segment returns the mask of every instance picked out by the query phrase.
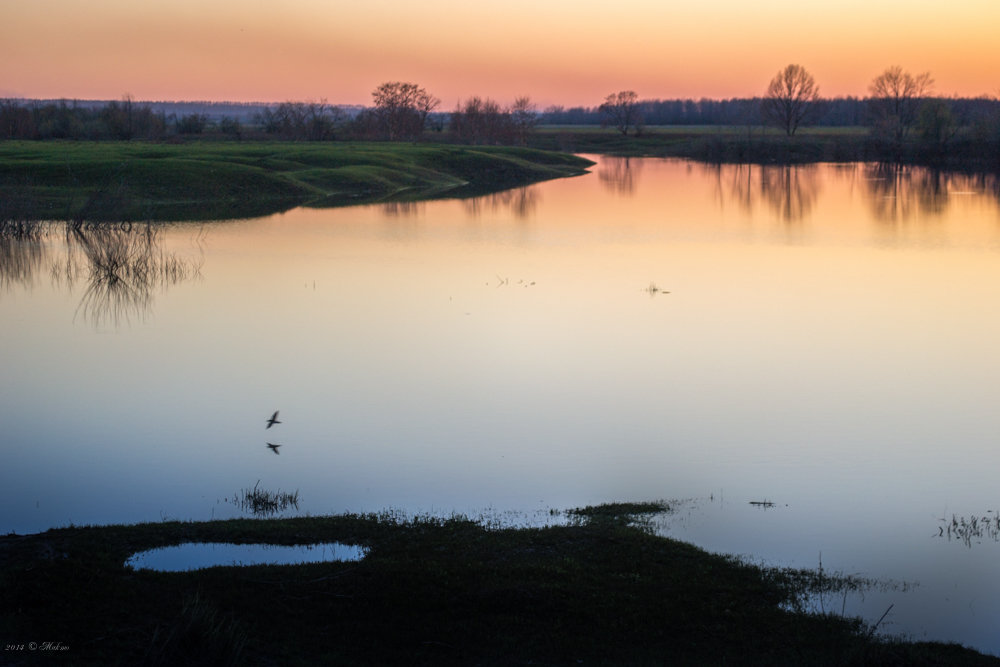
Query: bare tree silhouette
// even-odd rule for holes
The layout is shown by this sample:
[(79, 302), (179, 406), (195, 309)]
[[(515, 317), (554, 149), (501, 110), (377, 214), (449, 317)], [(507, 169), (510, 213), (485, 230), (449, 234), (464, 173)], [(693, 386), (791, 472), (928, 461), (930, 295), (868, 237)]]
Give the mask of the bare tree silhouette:
[(819, 90), (811, 74), (798, 64), (790, 64), (778, 73), (770, 82), (762, 106), (765, 119), (785, 131), (787, 136), (792, 136), (809, 114), (819, 97)]
[(628, 90), (610, 94), (606, 97), (604, 102), (600, 105), (599, 110), (602, 115), (602, 126), (614, 126), (622, 135), (627, 135), (630, 129), (634, 129), (638, 134), (642, 123), (637, 94), (633, 91)]
[(905, 140), (916, 121), (921, 100), (930, 93), (933, 81), (928, 71), (914, 76), (897, 65), (888, 68), (871, 82), (869, 89), (871, 96), (869, 106), (874, 131), (879, 138), (900, 144)]

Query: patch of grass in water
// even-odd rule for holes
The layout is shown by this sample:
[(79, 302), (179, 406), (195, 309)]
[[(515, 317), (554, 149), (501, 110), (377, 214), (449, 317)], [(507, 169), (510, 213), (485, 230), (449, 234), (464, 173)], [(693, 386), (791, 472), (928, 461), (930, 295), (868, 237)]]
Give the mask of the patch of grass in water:
[(292, 493), (280, 491), (271, 491), (259, 488), (260, 482), (259, 479), (252, 489), (241, 489), (239, 493), (232, 498), (231, 502), (242, 510), (251, 512), (255, 517), (267, 517), (272, 516), (291, 507), (298, 509), (299, 501), (299, 490)]

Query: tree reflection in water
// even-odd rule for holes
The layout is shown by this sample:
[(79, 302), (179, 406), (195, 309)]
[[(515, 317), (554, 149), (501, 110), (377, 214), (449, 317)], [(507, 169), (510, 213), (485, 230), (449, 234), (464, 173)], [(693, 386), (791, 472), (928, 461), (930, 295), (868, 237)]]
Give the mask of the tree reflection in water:
[(785, 223), (797, 223), (808, 217), (817, 201), (820, 191), (820, 179), (816, 165), (792, 165), (716, 164), (704, 166), (715, 175), (717, 200), (722, 204), (728, 201), (734, 202), (744, 213), (751, 214), (759, 202), (765, 203), (772, 214)]
[[(958, 195), (984, 195), (995, 200), (1000, 198), (1000, 175), (985, 172), (973, 173), (949, 172), (911, 165), (878, 163), (868, 164), (855, 163), (840, 165), (834, 173), (861, 182), (861, 193), (877, 221), (894, 225), (910, 221), (941, 218)], [(704, 164), (702, 168), (714, 176), (716, 198), (721, 206), (734, 204), (747, 215), (752, 214), (762, 202), (773, 215), (787, 223), (802, 221), (810, 215), (819, 196), (824, 173), (815, 165)]]
[(635, 191), (642, 162), (641, 160), (633, 160), (627, 157), (605, 157), (601, 159), (597, 174), (600, 183), (608, 190), (616, 194), (626, 196), (632, 195)]
[(761, 192), (773, 212), (785, 223), (799, 222), (809, 215), (817, 199), (819, 191), (819, 183), (814, 165), (783, 165), (779, 166), (761, 168)]
[(461, 200), (463, 208), (471, 217), (479, 217), (484, 211), (489, 210), (494, 212), (508, 210), (516, 219), (523, 220), (529, 218), (535, 210), (538, 204), (538, 189), (531, 186), (526, 186), (466, 199)]
[(881, 163), (870, 165), (865, 172), (865, 181), (870, 195), (868, 200), (876, 220), (888, 223), (905, 222), (917, 216), (924, 218), (939, 216), (946, 210), (951, 182), (955, 175), (925, 168), (906, 165)]

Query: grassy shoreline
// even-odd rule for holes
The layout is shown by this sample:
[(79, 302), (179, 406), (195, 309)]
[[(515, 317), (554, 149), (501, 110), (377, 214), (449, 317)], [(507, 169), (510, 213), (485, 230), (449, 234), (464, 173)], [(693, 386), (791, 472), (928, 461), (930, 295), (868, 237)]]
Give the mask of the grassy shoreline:
[[(635, 664), (998, 665), (1000, 660), (951, 644), (879, 639), (864, 621), (785, 610), (810, 580), (808, 573), (762, 569), (657, 535), (644, 528), (641, 516), (667, 509), (664, 503), (606, 505), (569, 511), (569, 525), (542, 528), (490, 529), (464, 518), (401, 518), (394, 514), (60, 528), (34, 535), (0, 537), (0, 621), (6, 644), (57, 642), (63, 647), (60, 664), (249, 664), (253, 665), (498, 664)], [(369, 546), (369, 555), (359, 562), (210, 569), (180, 574), (128, 570), (122, 563), (134, 551), (187, 541), (267, 542), (283, 545), (336, 541)], [(26, 650), (4, 655), (15, 664), (43, 662), (52, 656)]]
[(270, 214), (303, 205), (320, 207), (386, 201), (406, 201), (447, 196), (470, 196), (583, 173), (592, 163), (576, 156), (524, 148), (455, 146), (439, 144), (376, 143), (198, 142), (175, 144), (144, 142), (44, 142), (0, 141), (0, 218), (108, 221), (137, 220), (202, 220), (239, 218)]
[[(232, 219), (267, 215), (299, 206), (328, 207), (356, 204), (473, 196), (583, 173), (593, 164), (576, 154), (648, 157), (677, 157), (715, 163), (747, 162), (769, 164), (874, 161), (886, 160), (886, 149), (875, 142), (865, 128), (805, 128), (792, 137), (762, 127), (650, 127), (636, 137), (593, 126), (541, 127), (528, 138), (529, 147), (472, 146), (444, 143), (360, 142), (194, 141), (179, 143), (144, 142), (0, 141), (0, 220), (166, 221)], [(957, 138), (946, 152), (929, 153), (914, 142), (900, 149), (899, 161), (951, 169), (989, 171), (1000, 169), (1000, 155), (989, 145)], [(448, 134), (433, 137), (447, 143)]]

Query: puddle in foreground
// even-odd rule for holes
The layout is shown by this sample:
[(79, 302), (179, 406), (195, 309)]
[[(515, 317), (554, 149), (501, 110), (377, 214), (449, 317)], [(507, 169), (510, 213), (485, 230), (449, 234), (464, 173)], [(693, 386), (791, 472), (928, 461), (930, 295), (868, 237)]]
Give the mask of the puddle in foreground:
[(125, 562), (126, 567), (169, 572), (186, 571), (221, 566), (284, 565), (309, 563), (359, 560), (367, 554), (367, 547), (337, 543), (328, 543), (290, 546), (267, 544), (243, 544), (198, 542), (154, 549), (136, 553)]

